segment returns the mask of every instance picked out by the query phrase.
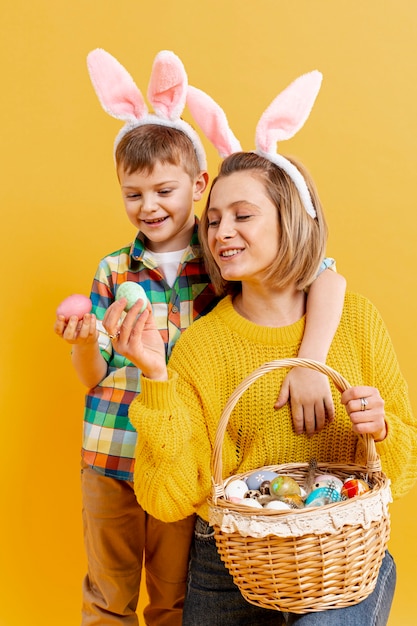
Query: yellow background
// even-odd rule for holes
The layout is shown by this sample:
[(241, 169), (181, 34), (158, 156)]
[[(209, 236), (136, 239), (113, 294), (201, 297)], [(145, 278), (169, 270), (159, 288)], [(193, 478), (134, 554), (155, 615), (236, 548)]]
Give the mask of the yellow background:
[[(123, 210), (113, 166), (112, 143), (121, 124), (102, 112), (86, 72), (85, 57), (89, 50), (101, 46), (116, 56), (129, 70), (145, 94), (153, 58), (160, 49), (172, 49), (183, 59), (191, 83), (203, 88), (224, 106), (234, 131), (246, 149), (253, 149), (255, 122), (274, 96), (299, 74), (318, 67), (324, 74), (323, 86), (312, 114), (303, 131), (280, 150), (301, 157), (318, 183), (331, 231), (327, 254), (336, 257), (339, 271), (347, 277), (349, 288), (367, 294), (380, 309), (394, 341), (403, 371), (410, 384), (413, 406), (417, 407), (415, 378), (417, 301), (415, 275), (417, 255), (416, 114), (417, 4), (412, 0), (368, 0), (364, 2), (332, 2), (328, 0), (217, 0), (207, 1), (59, 0), (2, 0), (0, 33), (1, 99), (1, 216), (2, 302), (0, 310), (2, 439), (1, 468), (0, 626), (74, 626), (79, 623), (80, 585), (85, 566), (80, 515), (79, 470), (83, 390), (70, 366), (69, 348), (52, 333), (55, 308), (64, 297), (74, 292), (88, 293), (99, 258), (131, 240), (133, 233)], [(415, 584), (417, 553), (415, 525), (417, 487), (407, 497), (392, 506), (392, 538), (390, 546), (398, 564), (398, 586), (389, 626), (415, 624)], [(219, 162), (213, 148), (207, 149), (213, 175)]]

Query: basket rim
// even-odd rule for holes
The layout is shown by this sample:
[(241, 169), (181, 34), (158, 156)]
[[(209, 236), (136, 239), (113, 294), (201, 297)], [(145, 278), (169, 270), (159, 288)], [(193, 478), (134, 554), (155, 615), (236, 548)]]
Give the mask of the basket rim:
[[(262, 514), (262, 509), (250, 508), (238, 504), (227, 499), (223, 489), (231, 482), (240, 479), (244, 480), (248, 476), (254, 472), (265, 470), (275, 472), (281, 475), (291, 475), (295, 470), (308, 469), (309, 463), (299, 463), (283, 463), (279, 465), (267, 465), (251, 470), (230, 476), (226, 477), (221, 485), (223, 493), (218, 493), (214, 496), (215, 489), (213, 485), (212, 494), (207, 501), (213, 502), (214, 506), (224, 506), (230, 509), (235, 506), (240, 510), (248, 511), (250, 515), (255, 515)], [(338, 472), (353, 476), (360, 474), (364, 476), (365, 480), (369, 480), (369, 474), (368, 469), (365, 465), (361, 465), (341, 463), (317, 463), (317, 469), (326, 473)], [(372, 479), (376, 484), (372, 485), (372, 489), (354, 498), (370, 498), (372, 494), (384, 488), (390, 481), (388, 477), (382, 472), (373, 472)], [(331, 507), (352, 501), (348, 499), (317, 506), (310, 506), (308, 510), (319, 509), (326, 507)], [(264, 509), (264, 511), (268, 511), (268, 515), (274, 513), (279, 515), (288, 513), (287, 511)], [(292, 512), (299, 514), (306, 510), (304, 509), (292, 509)]]
[[(392, 501), (389, 477), (382, 473), (375, 477), (376, 481), (371, 490), (353, 498), (318, 506), (311, 506), (298, 509), (279, 510), (273, 509), (248, 507), (243, 504), (227, 500), (225, 496), (216, 497), (212, 496), (208, 498), (210, 524), (227, 534), (236, 532), (242, 536), (263, 537), (271, 535), (282, 537), (297, 537), (309, 534), (321, 535), (338, 533), (344, 526), (368, 528), (371, 523), (389, 517), (388, 506)], [(356, 469), (366, 469), (360, 466), (352, 466)]]
[[(245, 391), (260, 377), (276, 369), (298, 367), (302, 367), (315, 370), (328, 376), (341, 393), (351, 387), (349, 383), (340, 373), (323, 363), (309, 359), (297, 358), (280, 359), (267, 362), (263, 364), (242, 380), (229, 397), (220, 417), (217, 427), (211, 460), (212, 484), (212, 492), (210, 500), (216, 503), (218, 498), (225, 497), (224, 490), (224, 483), (233, 477), (223, 479), (222, 456), (223, 443), (229, 418), (236, 404)], [(374, 438), (370, 435), (357, 435), (364, 443), (366, 458), (365, 472), (371, 477), (382, 475), (381, 461), (376, 449)], [(254, 471), (271, 467), (280, 467), (293, 464), (264, 466), (235, 476), (243, 476)], [(327, 466), (335, 466), (339, 464), (326, 463)], [(297, 463), (296, 465), (308, 465), (308, 463)], [(317, 466), (324, 465), (319, 460)], [(251, 509), (252, 515), (257, 509)], [(363, 467), (352, 464), (352, 467)]]
[[(275, 471), (279, 474), (284, 475), (283, 469), (287, 475), (291, 475), (291, 472), (296, 469), (307, 469), (309, 464), (300, 462), (301, 463), (290, 463), (278, 465), (273, 465), (263, 466), (259, 468), (227, 477), (223, 482), (220, 490), (217, 493), (213, 485), (212, 494), (208, 498), (208, 503), (210, 508), (218, 508), (238, 513), (241, 515), (260, 517), (264, 516), (269, 517), (280, 517), (291, 514), (300, 515), (317, 510), (321, 511), (343, 506), (349, 505), (353, 502), (363, 501), (373, 497), (379, 492), (390, 486), (390, 479), (382, 472), (374, 472), (371, 479), (376, 482), (369, 491), (357, 496), (353, 499), (348, 499), (317, 506), (311, 506), (298, 509), (283, 510), (250, 508), (227, 499), (224, 492), (224, 488), (231, 482), (238, 479), (243, 479), (255, 471), (267, 470)], [(348, 475), (356, 475), (361, 474), (367, 478), (367, 467), (362, 465), (350, 464), (322, 463), (317, 463), (318, 470), (326, 470), (326, 473), (338, 472), (342, 472)]]

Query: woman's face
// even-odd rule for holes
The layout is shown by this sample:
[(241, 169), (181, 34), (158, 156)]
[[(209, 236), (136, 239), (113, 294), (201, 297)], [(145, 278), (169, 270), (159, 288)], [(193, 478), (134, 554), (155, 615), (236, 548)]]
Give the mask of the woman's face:
[(267, 194), (262, 180), (253, 170), (234, 173), (217, 181), (212, 190), (207, 214), (208, 220), (208, 245), (215, 261), (219, 267), (223, 279), (230, 281), (264, 282), (263, 275), (277, 256), (278, 246), (278, 224), (277, 209)]

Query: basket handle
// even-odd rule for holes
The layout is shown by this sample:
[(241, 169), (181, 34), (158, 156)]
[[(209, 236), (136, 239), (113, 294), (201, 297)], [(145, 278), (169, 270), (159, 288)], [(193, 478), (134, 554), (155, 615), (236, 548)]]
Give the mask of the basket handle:
[[(336, 387), (341, 393), (351, 386), (344, 377), (335, 370), (320, 362), (308, 359), (292, 358), (276, 360), (265, 363), (255, 370), (239, 384), (229, 398), (224, 408), (218, 424), (217, 428), (212, 457), (212, 472), (215, 490), (219, 493), (222, 489), (222, 446), (229, 418), (233, 409), (241, 396), (250, 386), (253, 382), (265, 374), (276, 369), (291, 367), (303, 367), (315, 370), (326, 375), (332, 380)], [(376, 450), (374, 439), (371, 435), (366, 434), (364, 435), (359, 435), (364, 441), (366, 453), (366, 467), (370, 475), (377, 472), (381, 472), (381, 463), (380, 458)]]

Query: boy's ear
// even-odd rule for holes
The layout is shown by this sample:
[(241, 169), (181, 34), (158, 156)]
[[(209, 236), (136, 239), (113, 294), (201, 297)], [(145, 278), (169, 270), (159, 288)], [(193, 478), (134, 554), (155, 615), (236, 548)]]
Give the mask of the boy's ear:
[(208, 172), (202, 170), (197, 177), (194, 184), (194, 193), (193, 197), (194, 201), (200, 200), (204, 192), (207, 187), (209, 181), (209, 177)]

